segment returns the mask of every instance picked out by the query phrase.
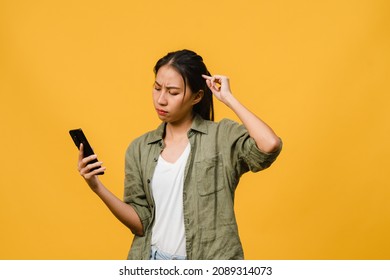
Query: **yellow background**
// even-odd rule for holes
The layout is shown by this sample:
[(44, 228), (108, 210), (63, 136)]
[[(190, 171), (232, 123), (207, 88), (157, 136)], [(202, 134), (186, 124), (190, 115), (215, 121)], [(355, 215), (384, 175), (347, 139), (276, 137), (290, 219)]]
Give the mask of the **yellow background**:
[[(386, 0), (274, 1), (172, 1), (43, 1), (1, 0), (0, 5), (0, 235), (0, 259), (125, 259), (132, 239), (130, 232), (116, 220), (101, 202), (88, 188), (76, 171), (77, 151), (68, 134), (69, 129), (82, 127), (98, 155), (108, 169), (102, 180), (120, 198), (123, 193), (124, 152), (130, 142), (141, 134), (156, 127), (159, 121), (153, 109), (151, 98), (154, 62), (169, 51), (188, 48), (200, 53), (213, 74), (224, 74), (230, 76), (233, 93), (245, 104), (274, 128), (284, 141), (284, 150), (273, 166), (264, 172), (244, 175), (236, 194), (236, 210), (242, 240), (247, 259), (390, 259), (390, 185), (389, 181), (390, 105), (389, 87), (390, 43), (390, 2)], [(228, 118), (237, 119), (229, 110), (220, 104), (216, 104), (216, 119)]]

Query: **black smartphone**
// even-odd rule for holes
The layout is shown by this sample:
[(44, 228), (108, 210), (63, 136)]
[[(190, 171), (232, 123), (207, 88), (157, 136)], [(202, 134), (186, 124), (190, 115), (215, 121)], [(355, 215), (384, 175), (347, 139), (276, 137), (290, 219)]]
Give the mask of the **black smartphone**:
[[(81, 128), (78, 129), (74, 129), (69, 131), (69, 133), (73, 140), (77, 148), (80, 149), (80, 145), (82, 142), (83, 146), (84, 158), (94, 154), (93, 150), (88, 141), (84, 133)], [(89, 164), (94, 163), (99, 161), (96, 159), (91, 161), (90, 160)], [(97, 174), (99, 175), (103, 175), (104, 173), (105, 172), (101, 172)], [(99, 168), (94, 168), (96, 169), (91, 169), (94, 170)]]

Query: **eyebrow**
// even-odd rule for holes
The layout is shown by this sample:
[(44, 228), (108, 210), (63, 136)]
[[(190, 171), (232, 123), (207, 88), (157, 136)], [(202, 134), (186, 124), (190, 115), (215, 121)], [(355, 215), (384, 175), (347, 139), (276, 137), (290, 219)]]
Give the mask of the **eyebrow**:
[[(181, 89), (181, 87), (177, 86), (166, 86), (167, 89)], [(155, 84), (160, 87), (162, 87), (161, 83), (160, 85), (156, 80), (155, 83)]]

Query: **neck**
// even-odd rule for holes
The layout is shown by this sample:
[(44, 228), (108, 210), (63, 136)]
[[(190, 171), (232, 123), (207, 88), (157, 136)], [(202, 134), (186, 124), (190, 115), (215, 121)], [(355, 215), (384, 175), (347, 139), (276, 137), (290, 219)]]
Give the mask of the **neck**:
[(166, 128), (165, 134), (165, 138), (171, 139), (173, 140), (187, 136), (187, 134), (190, 128), (191, 128), (193, 117), (191, 116), (191, 117), (186, 119), (179, 122), (169, 123), (167, 123)]

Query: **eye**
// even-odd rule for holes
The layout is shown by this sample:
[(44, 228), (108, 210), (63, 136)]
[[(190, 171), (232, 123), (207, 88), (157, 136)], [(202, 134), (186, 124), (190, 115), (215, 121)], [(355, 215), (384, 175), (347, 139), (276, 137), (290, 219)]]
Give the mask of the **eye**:
[(160, 91), (162, 87), (156, 80), (153, 84), (153, 89), (157, 91)]

